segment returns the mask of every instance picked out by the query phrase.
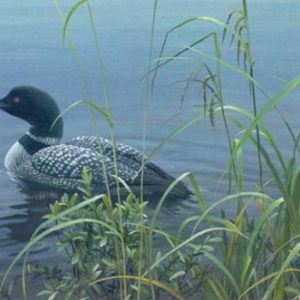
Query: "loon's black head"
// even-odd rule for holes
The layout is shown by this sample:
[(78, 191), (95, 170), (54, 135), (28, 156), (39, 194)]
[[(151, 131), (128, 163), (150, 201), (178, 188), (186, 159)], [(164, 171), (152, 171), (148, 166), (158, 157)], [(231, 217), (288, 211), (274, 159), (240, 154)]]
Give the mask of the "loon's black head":
[(63, 133), (63, 122), (61, 118), (53, 125), (54, 122), (60, 114), (59, 108), (53, 98), (48, 94), (40, 89), (28, 86), (21, 86), (13, 88), (3, 99), (0, 99), (0, 109), (10, 114), (26, 121), (31, 125), (30, 131), (31, 133), (40, 135), (61, 138)]

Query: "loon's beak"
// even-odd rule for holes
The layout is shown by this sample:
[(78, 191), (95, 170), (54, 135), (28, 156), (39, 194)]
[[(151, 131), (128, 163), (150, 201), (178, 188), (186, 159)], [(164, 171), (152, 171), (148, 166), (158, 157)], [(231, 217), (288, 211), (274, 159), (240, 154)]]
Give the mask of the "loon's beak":
[(9, 106), (9, 104), (7, 102), (7, 97), (3, 97), (5, 98), (0, 99), (0, 109), (6, 111), (6, 110)]

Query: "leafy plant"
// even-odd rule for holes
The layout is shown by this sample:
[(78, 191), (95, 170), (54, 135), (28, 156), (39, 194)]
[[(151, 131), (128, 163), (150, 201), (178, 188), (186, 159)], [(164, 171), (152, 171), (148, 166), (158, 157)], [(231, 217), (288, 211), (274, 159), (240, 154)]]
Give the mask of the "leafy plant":
[[(37, 296), (45, 296), (49, 299), (56, 299), (60, 297), (64, 299), (97, 299), (102, 296), (110, 299), (123, 297), (126, 289), (127, 297), (136, 297), (138, 293), (143, 299), (161, 295), (168, 294), (178, 299), (191, 295), (199, 291), (208, 271), (205, 265), (201, 266), (197, 261), (204, 253), (212, 251), (214, 246), (219, 240), (208, 236), (200, 242), (192, 243), (200, 236), (199, 232), (188, 242), (181, 244), (183, 240), (182, 232), (174, 236), (160, 229), (148, 224), (148, 217), (144, 212), (147, 202), (140, 201), (130, 196), (119, 206), (117, 202), (114, 206), (107, 196), (100, 196), (83, 200), (76, 194), (71, 197), (64, 195), (61, 199), (50, 206), (50, 213), (44, 217), (48, 220), (41, 225), (33, 235), (32, 239), (12, 264), (10, 270), (23, 254), (28, 253), (31, 247), (51, 233), (58, 232), (57, 252), (63, 251), (67, 256), (68, 265), (62, 267), (54, 266), (33, 265), (27, 262), (27, 255), (24, 264), (31, 275), (44, 277), (45, 287)], [(152, 245), (153, 238), (165, 243), (171, 249), (166, 251), (166, 255), (159, 251), (153, 258), (149, 249)], [(83, 173), (83, 180), (84, 185), (83, 194), (88, 195), (91, 180), (87, 173)], [(126, 250), (126, 255), (124, 261), (118, 257), (119, 251), (123, 246)], [(25, 269), (23, 270), (23, 290), (26, 291)], [(142, 217), (146, 226), (141, 226), (140, 221)], [(119, 219), (119, 210), (122, 210), (122, 220)], [(46, 232), (42, 230), (54, 223)], [(141, 235), (143, 235), (142, 248), (140, 243)], [(147, 286), (141, 290), (140, 283)], [(142, 275), (137, 275), (141, 267)], [(122, 273), (125, 265), (126, 274)], [(185, 251), (181, 251), (183, 247), (187, 247)], [(165, 264), (157, 263), (164, 260)], [(6, 276), (2, 282), (3, 287)]]

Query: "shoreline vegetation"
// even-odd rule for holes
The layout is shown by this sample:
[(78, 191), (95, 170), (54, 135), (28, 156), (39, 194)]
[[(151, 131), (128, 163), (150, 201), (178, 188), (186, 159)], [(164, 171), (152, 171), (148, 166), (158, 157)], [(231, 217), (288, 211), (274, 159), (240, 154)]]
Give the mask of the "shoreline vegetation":
[[(201, 16), (185, 20), (169, 29), (162, 43), (158, 57), (153, 54), (156, 19), (159, 0), (154, 0), (147, 72), (144, 78), (145, 84), (143, 153), (146, 148), (148, 108), (159, 72), (167, 65), (182, 59), (194, 60), (196, 68), (190, 73), (184, 87), (184, 98), (190, 86), (201, 85), (203, 105), (195, 110), (193, 116), (167, 136), (148, 157), (150, 158), (175, 136), (202, 119), (208, 119), (214, 128), (216, 117), (222, 121), (228, 144), (228, 157), (222, 179), (228, 181), (228, 195), (208, 205), (202, 194), (202, 187), (188, 170), (171, 184), (157, 203), (152, 216), (147, 215), (148, 202), (129, 194), (126, 199), (119, 194), (114, 204), (109, 194), (93, 195), (90, 188), (91, 178), (87, 170), (83, 171), (81, 192), (83, 199), (76, 194), (71, 196), (65, 195), (51, 205), (45, 220), (35, 231), (25, 247), (14, 259), (1, 279), (1, 292), (8, 297), (18, 287), (9, 288), (9, 276), (16, 263), (23, 259), (20, 287), (24, 299), (30, 299), (27, 284), (30, 276), (39, 276), (44, 282), (44, 288), (38, 292), (38, 299), (201, 299), (264, 299), (299, 299), (300, 275), (299, 253), (300, 219), (299, 207), (300, 191), (300, 168), (297, 163), (299, 152), (299, 133), (294, 132), (278, 106), (300, 83), (300, 75), (290, 81), (276, 94), (270, 95), (255, 78), (255, 61), (252, 50), (247, 1), (241, 0), (240, 7), (232, 11), (222, 20), (209, 16)], [(75, 60), (86, 96), (86, 103), (95, 134), (99, 136), (95, 116), (100, 113), (107, 122), (112, 143), (116, 144), (112, 114), (100, 43), (94, 21), (91, 3), (87, 0), (78, 1), (64, 14), (59, 0), (53, 0), (63, 23), (63, 39), (70, 49)], [(69, 25), (78, 9), (87, 9), (90, 27), (92, 31), (97, 54), (100, 82), (104, 95), (103, 106), (91, 100), (88, 87), (77, 51), (70, 34)], [(169, 233), (158, 225), (157, 219), (170, 191), (183, 180), (188, 183), (199, 210), (183, 221), (176, 232)], [(58, 235), (57, 251), (64, 252), (68, 263), (68, 269), (61, 269), (57, 266), (32, 264), (30, 260), (30, 251), (37, 243), (54, 233)], [(225, 99), (222, 72), (225, 67), (247, 81), (252, 109), (247, 111), (241, 107), (231, 104)], [(200, 37), (172, 56), (166, 56), (165, 52), (170, 35), (183, 27), (206, 22), (213, 24), (217, 30)], [(264, 124), (264, 118), (271, 111), (276, 111), (294, 145), (289, 158), (285, 157), (276, 143), (276, 134)], [(256, 150), (258, 179), (256, 191), (246, 191), (244, 185), (244, 148), (254, 145)], [(232, 51), (236, 58), (235, 65), (223, 59), (222, 48), (232, 46)], [(236, 203), (236, 215), (228, 219), (223, 206), (232, 202)], [(269, 184), (275, 185), (278, 191), (276, 198), (270, 196), (266, 191)], [(259, 211), (254, 219), (248, 210), (254, 207)], [(77, 101), (65, 110), (64, 114), (83, 101)], [(202, 44), (214, 49), (209, 53), (202, 50)], [(266, 179), (263, 175), (266, 168), (271, 175)], [(262, 98), (265, 104), (258, 106), (257, 101)], [(115, 152), (116, 178), (118, 173)], [(157, 245), (165, 244), (163, 251)], [(239, 132), (235, 135), (232, 128)], [(122, 184), (116, 179), (117, 185)]]

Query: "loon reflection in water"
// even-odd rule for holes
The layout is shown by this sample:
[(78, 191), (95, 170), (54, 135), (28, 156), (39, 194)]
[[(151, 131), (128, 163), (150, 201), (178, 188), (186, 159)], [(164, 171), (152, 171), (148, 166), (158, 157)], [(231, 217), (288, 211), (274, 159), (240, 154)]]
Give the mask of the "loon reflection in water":
[[(47, 93), (37, 88), (26, 86), (20, 86), (12, 89), (0, 102), (0, 109), (10, 114), (26, 121), (32, 126), (10, 149), (5, 158), (5, 165), (10, 175), (14, 178), (36, 183), (49, 187), (70, 191), (75, 191), (81, 184), (82, 173), (83, 167), (87, 167), (92, 177), (92, 188), (98, 192), (106, 192), (108, 187), (111, 191), (116, 187), (115, 168), (113, 156), (113, 145), (109, 140), (92, 136), (79, 136), (67, 142), (60, 144), (63, 133), (63, 121), (60, 115), (60, 111), (54, 99)], [(160, 196), (172, 182), (174, 178), (144, 156), (136, 149), (124, 144), (117, 144), (115, 148), (118, 168), (118, 175), (130, 188), (136, 195), (140, 194), (141, 180), (143, 184), (144, 196)], [(190, 192), (183, 183), (179, 182), (168, 195), (173, 198), (185, 198), (189, 196)], [(146, 161), (142, 176), (141, 167), (143, 159)], [(103, 161), (105, 165), (105, 175), (103, 169)]]
[[(32, 234), (41, 223), (45, 221), (44, 216), (49, 213), (49, 203), (53, 203), (61, 197), (63, 192), (56, 190), (38, 189), (31, 186), (30, 187), (23, 185), (20, 189), (21, 194), (17, 196), (20, 198), (19, 203), (9, 205), (9, 212), (0, 217), (0, 230), (5, 230), (0, 239), (0, 243), (1, 247), (6, 247), (14, 245), (23, 244), (27, 243), (31, 237)], [(13, 248), (11, 255), (16, 255), (20, 248)]]

